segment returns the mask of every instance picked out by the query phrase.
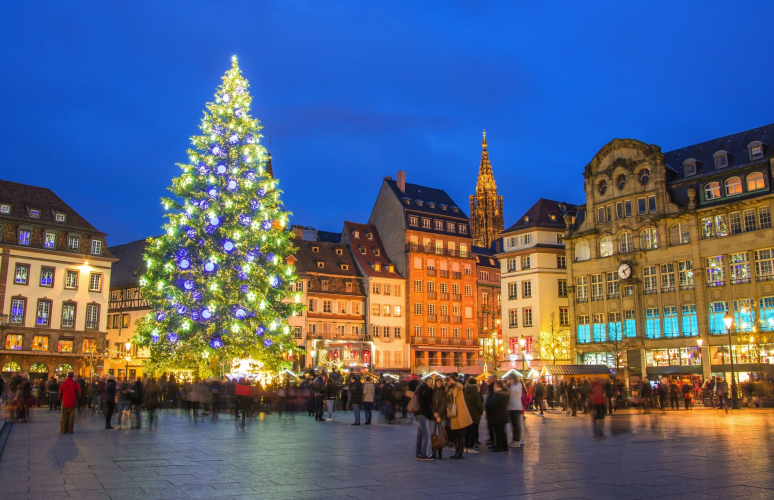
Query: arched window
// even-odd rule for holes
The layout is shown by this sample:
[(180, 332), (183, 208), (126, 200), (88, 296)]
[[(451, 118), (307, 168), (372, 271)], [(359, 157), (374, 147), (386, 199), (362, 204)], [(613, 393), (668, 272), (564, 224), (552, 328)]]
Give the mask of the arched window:
[(37, 362), (39, 363), (34, 363), (29, 369), (28, 371), (32, 373), (48, 373), (49, 370), (47, 365), (44, 363)]
[(638, 178), (640, 183), (644, 185), (648, 184), (649, 181), (651, 176), (650, 170), (647, 168), (643, 168), (645, 169), (640, 170), (638, 174)]
[(606, 192), (607, 187), (607, 183), (606, 180), (602, 179), (603, 180), (600, 180), (598, 184), (597, 189), (600, 195), (604, 195)]
[(759, 172), (755, 172), (750, 174), (746, 178), (748, 191), (752, 191), (761, 189), (765, 189), (764, 177), (763, 173)]
[(62, 363), (56, 367), (55, 372), (58, 376), (61, 375), (67, 375), (67, 373), (73, 371), (73, 369), (72, 365), (66, 363)]
[(616, 179), (616, 186), (617, 186), (619, 190), (623, 190), (626, 184), (627, 178), (625, 174), (619, 174)]
[(695, 159), (691, 158), (685, 161), (684, 162), (684, 174), (686, 177), (695, 175), (696, 173), (696, 163)]
[(715, 199), (720, 197), (720, 184), (717, 182), (712, 182), (705, 185), (705, 198), (708, 200)]
[(633, 244), (633, 238), (631, 232), (623, 232), (619, 237), (619, 253), (626, 253), (634, 251)]
[(672, 226), (670, 229), (670, 244), (673, 245), (685, 244), (690, 242), (690, 235), (687, 222), (682, 222)]
[(730, 178), (725, 181), (725, 188), (727, 196), (734, 195), (742, 193), (742, 182), (740, 177), (736, 176)]
[(600, 257), (608, 257), (613, 255), (613, 242), (612, 237), (608, 236), (604, 237), (600, 240)]
[(650, 228), (642, 231), (641, 234), (641, 249), (646, 250), (655, 249), (658, 247), (657, 242), (657, 230), (654, 228)]
[(17, 373), (22, 371), (21, 365), (19, 363), (12, 361), (5, 363), (2, 368), (2, 372), (6, 372)]
[(581, 242), (575, 245), (575, 261), (584, 261), (590, 259), (590, 248), (588, 242)]
[(723, 168), (728, 166), (728, 156), (726, 151), (722, 150), (714, 153), (715, 165), (716, 168)]

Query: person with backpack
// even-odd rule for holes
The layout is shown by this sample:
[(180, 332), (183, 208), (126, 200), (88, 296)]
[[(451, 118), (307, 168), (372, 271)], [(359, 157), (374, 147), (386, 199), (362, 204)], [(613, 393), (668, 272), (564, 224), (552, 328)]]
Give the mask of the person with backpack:
[(511, 373), (507, 382), (508, 388), (510, 395), (507, 408), (509, 413), (510, 421), (512, 428), (512, 438), (509, 447), (519, 447), (525, 444), (523, 432), (524, 430), (524, 422), (523, 413), (526, 407), (530, 402), (528, 394), (520, 376)]

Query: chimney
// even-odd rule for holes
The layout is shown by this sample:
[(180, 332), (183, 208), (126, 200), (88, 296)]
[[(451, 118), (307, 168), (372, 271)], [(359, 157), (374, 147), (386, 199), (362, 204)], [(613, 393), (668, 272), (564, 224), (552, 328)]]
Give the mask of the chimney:
[(397, 174), (397, 185), (401, 192), (405, 192), (405, 171), (398, 171)]

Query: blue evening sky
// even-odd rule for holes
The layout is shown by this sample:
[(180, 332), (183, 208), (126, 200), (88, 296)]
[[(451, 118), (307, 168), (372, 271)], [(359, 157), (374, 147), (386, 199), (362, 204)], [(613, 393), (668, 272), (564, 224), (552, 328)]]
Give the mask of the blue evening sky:
[(540, 197), (582, 203), (582, 168), (612, 138), (635, 138), (669, 150), (774, 122), (772, 39), (773, 2), (666, 1), (662, 2), (469, 2), (173, 1), (123, 1), (33, 2), (7, 1), (0, 3), (0, 136), (3, 145), (1, 179), (50, 187), (116, 244), (158, 234), (163, 220), (160, 202), (199, 123), (204, 108), (235, 53), (255, 95), (252, 114), (263, 122), (265, 138), (272, 137), (273, 165), (294, 223), (339, 232), (345, 219), (366, 223), (383, 177), (406, 169), (407, 181), (445, 189), (466, 213), (477, 175), (482, 128), (486, 128), (495, 179), (504, 198), (506, 228)]

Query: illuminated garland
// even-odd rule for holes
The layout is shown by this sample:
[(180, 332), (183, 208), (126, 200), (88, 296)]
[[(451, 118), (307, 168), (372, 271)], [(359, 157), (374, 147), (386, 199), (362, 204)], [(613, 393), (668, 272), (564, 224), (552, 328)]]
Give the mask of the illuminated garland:
[(299, 295), (293, 296), (292, 285), (296, 279), (295, 268), (286, 262), (287, 257), (295, 253), (291, 232), (286, 230), (289, 214), (282, 207), (276, 180), (265, 172), (266, 151), (260, 144), (259, 122), (249, 116), (251, 99), (247, 80), (243, 78), (235, 57), (215, 95), (215, 103), (208, 103), (200, 128), (204, 134), (191, 137), (194, 148), (188, 150), (190, 164), (179, 164), (183, 173), (173, 180), (170, 190), (176, 198), (162, 198), (169, 222), (163, 226), (165, 234), (148, 240), (145, 258), (149, 269), (141, 280), (142, 291), (153, 311), (139, 321), (133, 343), (150, 349), (149, 370), (190, 369), (203, 375), (213, 373), (210, 367), (242, 358), (254, 358), (270, 369), (279, 370), (290, 364), (282, 360), (282, 354), (295, 348), (287, 318), (302, 311)]

